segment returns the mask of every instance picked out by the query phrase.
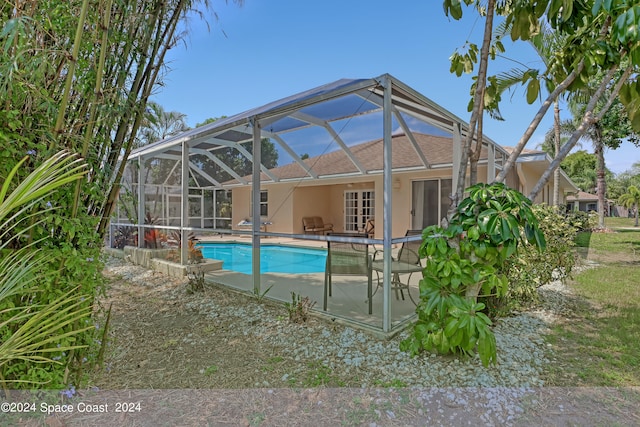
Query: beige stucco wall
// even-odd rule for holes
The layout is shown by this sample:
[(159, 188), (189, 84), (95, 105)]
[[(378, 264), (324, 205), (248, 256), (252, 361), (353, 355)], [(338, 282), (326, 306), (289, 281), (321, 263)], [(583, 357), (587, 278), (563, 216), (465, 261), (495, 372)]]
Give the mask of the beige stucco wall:
[[(381, 221), (383, 217), (383, 175), (371, 177), (344, 178), (327, 181), (320, 186), (317, 182), (267, 184), (262, 187), (268, 191), (269, 214), (267, 219), (273, 223), (266, 229), (271, 232), (302, 234), (302, 218), (308, 216), (321, 216), (326, 223), (332, 223), (336, 232), (344, 231), (344, 191), (375, 190), (375, 215), (376, 221), (375, 238), (382, 238), (383, 229)], [(396, 237), (403, 236), (407, 230), (412, 228), (412, 182), (418, 180), (451, 179), (451, 169), (430, 169), (396, 174), (392, 178), (392, 235)], [(251, 186), (233, 189), (233, 222), (234, 226), (243, 219), (251, 217), (250, 200)], [(533, 169), (523, 165), (518, 172), (514, 171), (507, 178), (507, 185), (515, 187), (526, 195), (538, 179), (538, 175)], [(550, 203), (552, 196), (550, 183), (545, 191), (534, 201)], [(481, 164), (478, 169), (478, 177), (481, 182), (487, 182), (487, 167)]]
[[(535, 169), (532, 165), (528, 165), (525, 163), (517, 166), (517, 171), (520, 183), (520, 191), (526, 196), (528, 196), (533, 188), (537, 183), (542, 173), (541, 171)], [(554, 179), (552, 177), (539, 193), (537, 197), (533, 201), (534, 203), (539, 204), (544, 203), (550, 206), (553, 202), (553, 193)], [(570, 189), (560, 187), (559, 203), (565, 203), (565, 192), (570, 191)]]
[[(336, 211), (335, 201), (330, 190), (331, 186), (322, 185), (320, 186), (299, 186), (294, 189), (292, 193), (291, 216), (290, 232), (297, 234), (303, 234), (302, 218), (312, 216), (320, 216), (325, 223), (333, 224), (335, 230), (337, 225), (338, 215)], [(295, 184), (289, 184), (291, 190)]]
[[(263, 186), (262, 190), (268, 190), (268, 216), (262, 218), (262, 221), (269, 221), (273, 223), (267, 227), (267, 231), (274, 232), (292, 233), (292, 206), (294, 201), (289, 195), (290, 185), (282, 184)], [(250, 219), (252, 214), (251, 209), (251, 186), (246, 186), (232, 189), (232, 198), (233, 202), (232, 217), (232, 228), (237, 228), (236, 225), (241, 221), (245, 219)]]
[(244, 219), (249, 219), (251, 216), (250, 208), (251, 186), (236, 188), (232, 189), (232, 228), (236, 228), (234, 226)]

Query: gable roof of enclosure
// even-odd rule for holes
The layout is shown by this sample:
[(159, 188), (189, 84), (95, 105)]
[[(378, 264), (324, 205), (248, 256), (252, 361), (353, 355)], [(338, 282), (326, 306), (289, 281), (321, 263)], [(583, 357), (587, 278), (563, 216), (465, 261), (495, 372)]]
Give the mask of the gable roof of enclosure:
[[(190, 154), (204, 155), (219, 163), (220, 159), (213, 155), (217, 149), (234, 147), (251, 161), (251, 154), (239, 144), (252, 141), (253, 123), (260, 123), (262, 138), (270, 138), (290, 155), (312, 180), (319, 177), (287, 144), (280, 136), (284, 133), (315, 126), (325, 129), (348, 156), (359, 174), (371, 173), (359, 164), (358, 160), (340, 140), (340, 137), (330, 125), (336, 121), (383, 111), (383, 82), (388, 79), (391, 83), (392, 93), (391, 102), (394, 116), (405, 134), (410, 137), (422, 164), (426, 168), (431, 167), (428, 155), (420, 149), (403, 117), (410, 116), (449, 134), (459, 131), (463, 140), (466, 136), (468, 125), (455, 115), (387, 73), (378, 77), (369, 79), (343, 79), (302, 92), (245, 112), (213, 122), (137, 149), (130, 154), (129, 159), (148, 158), (164, 158), (180, 160), (182, 143), (188, 141)], [(262, 172), (272, 181), (276, 182), (280, 179), (262, 164)], [(497, 151), (505, 153), (504, 149), (485, 136), (483, 142), (495, 146)], [(212, 187), (228, 186), (208, 177)], [(230, 172), (236, 180), (244, 184), (248, 183), (246, 179)], [(190, 165), (192, 172), (198, 173), (196, 165)]]

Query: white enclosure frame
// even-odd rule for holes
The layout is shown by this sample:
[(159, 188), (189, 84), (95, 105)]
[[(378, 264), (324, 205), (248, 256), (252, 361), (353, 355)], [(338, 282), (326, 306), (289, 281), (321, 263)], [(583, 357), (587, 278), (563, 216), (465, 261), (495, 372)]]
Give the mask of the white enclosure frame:
[[(253, 289), (259, 295), (261, 291), (260, 264), (260, 250), (261, 236), (296, 237), (315, 240), (337, 240), (352, 239), (357, 242), (382, 245), (384, 261), (382, 331), (391, 332), (391, 246), (421, 236), (392, 238), (392, 178), (394, 170), (392, 160), (392, 119), (396, 120), (411, 142), (424, 169), (434, 167), (427, 155), (421, 151), (409, 127), (401, 114), (409, 115), (453, 135), (451, 148), (453, 155), (451, 164), (438, 166), (452, 168), (453, 189), (457, 187), (458, 166), (463, 142), (468, 130), (468, 124), (387, 73), (376, 78), (352, 80), (340, 80), (237, 115), (219, 120), (133, 151), (127, 161), (138, 161), (139, 183), (143, 182), (144, 160), (158, 157), (181, 161), (181, 205), (180, 226), (172, 227), (165, 223), (161, 228), (180, 230), (181, 237), (181, 263), (187, 264), (187, 239), (189, 231), (198, 231), (199, 227), (190, 227), (188, 211), (189, 207), (189, 177), (197, 175), (209, 181), (210, 189), (225, 189), (248, 185), (249, 178), (237, 175), (226, 165), (219, 165), (234, 177), (233, 182), (220, 183), (189, 160), (192, 155), (204, 155), (219, 163), (210, 152), (220, 147), (234, 147), (254, 163), (251, 180), (253, 206), (251, 237), (253, 248)], [(382, 239), (315, 236), (277, 233), (261, 231), (260, 204), (261, 183), (280, 181), (261, 162), (261, 138), (270, 138), (281, 146), (307, 174), (306, 179), (317, 180), (330, 177), (317, 176), (287, 144), (281, 135), (293, 129), (272, 129), (284, 117), (303, 126), (319, 126), (329, 132), (355, 166), (359, 175), (382, 175), (383, 199), (375, 202), (383, 204), (383, 219), (376, 224), (383, 229)], [(324, 118), (301, 114), (303, 108), (337, 100), (349, 94), (353, 94), (376, 106), (376, 111), (382, 112), (383, 144), (383, 171), (367, 171)], [(505, 150), (485, 135), (482, 142), (488, 149), (487, 168), (488, 172), (487, 181), (492, 182), (499, 166), (494, 163), (495, 156), (506, 158)], [(142, 220), (145, 214), (144, 192), (138, 187), (138, 232), (141, 237), (146, 227)], [(239, 143), (250, 141), (253, 145), (253, 154), (247, 152)], [(138, 238), (140, 247), (143, 239)]]

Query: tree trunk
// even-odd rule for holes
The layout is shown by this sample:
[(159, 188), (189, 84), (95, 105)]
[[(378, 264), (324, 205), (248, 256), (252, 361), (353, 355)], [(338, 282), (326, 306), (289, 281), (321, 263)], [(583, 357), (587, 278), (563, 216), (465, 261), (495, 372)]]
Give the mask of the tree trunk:
[(533, 200), (547, 183), (554, 170), (559, 167), (560, 163), (575, 145), (585, 132), (589, 126), (596, 122), (604, 115), (619, 92), (623, 82), (629, 75), (625, 72), (612, 91), (606, 104), (598, 114), (598, 117), (593, 118), (593, 112), (598, 101), (600, 100), (612, 79), (617, 69), (616, 65), (608, 71), (607, 75), (603, 80), (600, 86), (593, 95), (586, 107), (582, 122), (567, 142), (565, 143), (556, 157), (545, 171), (527, 198)]
[(469, 160), (469, 154), (471, 147), (478, 118), (482, 114), (484, 107), (484, 101), (483, 96), (486, 85), (486, 81), (489, 51), (491, 43), (495, 4), (495, 0), (488, 0), (486, 11), (486, 17), (483, 43), (481, 49), (479, 66), (473, 102), (473, 109), (469, 125), (468, 133), (463, 147), (461, 153), (460, 166), (455, 194), (449, 213), (450, 215), (454, 212), (457, 205), (462, 199), (464, 193), (467, 164)]
[[(560, 112), (559, 103), (557, 98), (554, 103), (554, 129), (555, 133), (554, 148), (555, 146), (554, 158), (557, 156), (560, 150)], [(560, 170), (558, 167), (554, 172), (553, 200), (553, 206), (557, 208), (560, 204), (559, 195)]]
[[(477, 124), (477, 141), (474, 150), (469, 154), (470, 174), (470, 185), (475, 185), (478, 181), (478, 164), (482, 148), (483, 140), (483, 108), (482, 108), (478, 117)], [(484, 90), (482, 97), (484, 100)]]
[(605, 227), (604, 220), (606, 197), (605, 169), (604, 148), (599, 134), (596, 138), (595, 145), (595, 153), (597, 157), (597, 190), (596, 192), (598, 196), (598, 227), (602, 229)]
[(557, 98), (576, 78), (582, 71), (584, 67), (584, 61), (581, 61), (578, 65), (554, 90), (543, 103), (538, 112), (508, 158), (498, 176), (495, 180), (497, 182), (504, 182), (507, 175), (513, 167), (517, 159), (542, 120), (551, 105)]
[(576, 144), (592, 123), (593, 119), (590, 109), (585, 115), (582, 122), (567, 142), (563, 146), (559, 152), (540, 178), (528, 197), (530, 200), (534, 200), (535, 198), (548, 182), (548, 181), (552, 174), (559, 166), (561, 162)]
[(637, 227), (639, 226), (639, 208), (638, 204), (636, 204), (634, 205), (635, 215), (635, 222), (634, 226)]

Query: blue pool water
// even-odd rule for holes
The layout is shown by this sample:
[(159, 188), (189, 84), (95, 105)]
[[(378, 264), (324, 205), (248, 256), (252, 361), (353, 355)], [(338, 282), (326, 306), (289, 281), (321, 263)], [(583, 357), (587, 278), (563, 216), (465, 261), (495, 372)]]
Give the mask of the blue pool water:
[[(295, 274), (325, 272), (326, 250), (277, 245), (261, 245), (261, 259), (260, 263), (261, 273), (291, 273)], [(202, 249), (203, 257), (223, 261), (223, 269), (248, 274), (252, 274), (252, 248), (250, 244), (236, 243), (199, 243), (198, 247)]]

